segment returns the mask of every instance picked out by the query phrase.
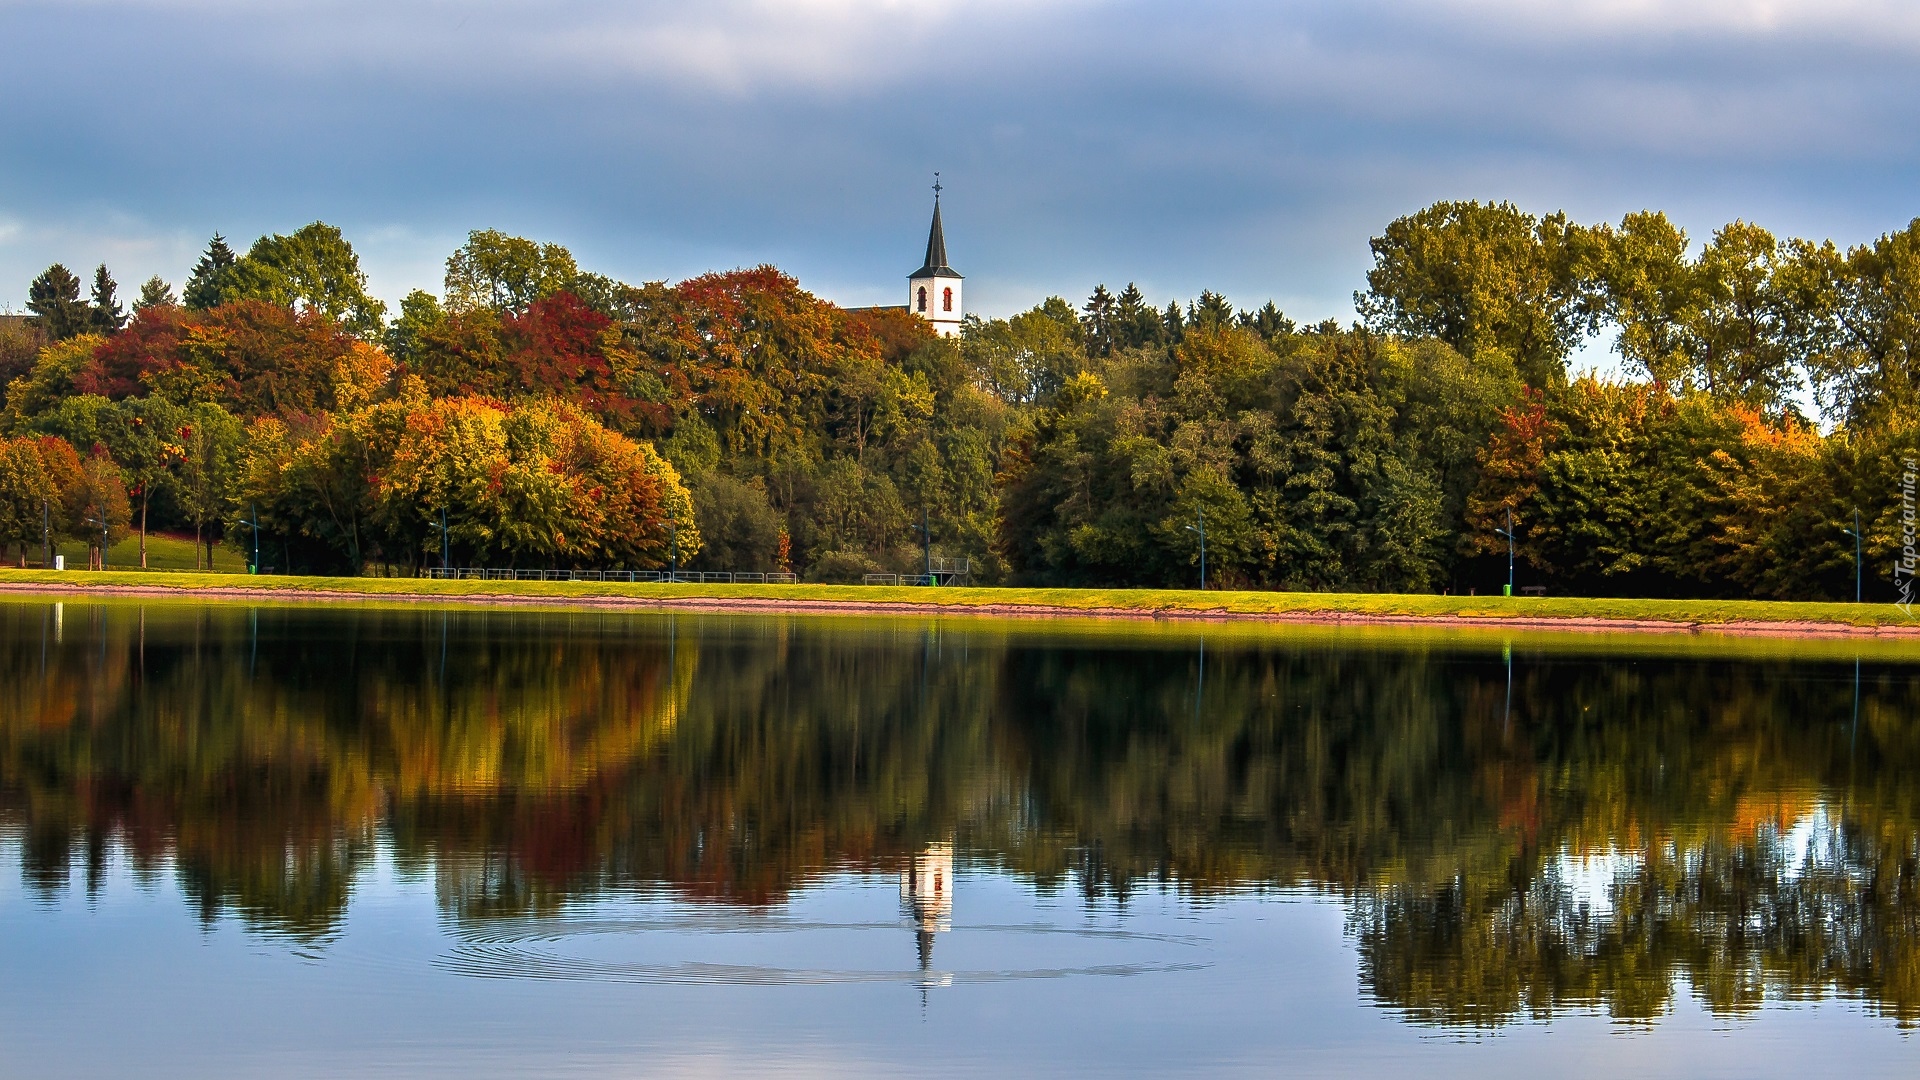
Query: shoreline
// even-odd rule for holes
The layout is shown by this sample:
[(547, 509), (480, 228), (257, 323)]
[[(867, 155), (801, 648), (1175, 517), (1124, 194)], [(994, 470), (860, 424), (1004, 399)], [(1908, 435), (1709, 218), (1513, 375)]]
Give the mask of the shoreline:
[[(845, 593), (898, 592), (900, 588), (875, 586), (629, 586), (617, 591), (551, 587), (599, 583), (514, 582), (519, 588), (487, 588), (485, 582), (461, 582), (462, 589), (406, 588), (420, 579), (280, 579), (287, 584), (158, 582), (46, 580), (36, 573), (31, 580), (6, 580), (11, 574), (0, 575), (0, 596), (90, 596), (179, 600), (431, 604), (671, 611), (730, 614), (950, 616), (1034, 620), (1069, 618), (1147, 622), (1172, 621), (1366, 627), (1495, 628), (1542, 631), (1676, 635), (1715, 634), (1755, 637), (1920, 639), (1920, 621), (1851, 622), (1819, 617), (1785, 618), (1745, 617), (1699, 618), (1541, 612), (1360, 610), (1346, 594), (1250, 594), (1125, 590), (1144, 604), (1097, 603), (1098, 591), (1088, 590), (1088, 604), (1014, 598), (1023, 590), (971, 589), (945, 595), (938, 601), (890, 595), (869, 598)], [(1729, 607), (1763, 602), (1583, 601), (1559, 598), (1547, 605), (1536, 599), (1420, 597), (1427, 602), (1525, 604), (1559, 608), (1619, 604)], [(1261, 609), (1244, 601), (1249, 597), (1288, 605)], [(768, 591), (797, 589), (817, 594), (786, 597)], [(395, 588), (364, 588), (369, 581), (394, 582)], [(1829, 607), (1765, 603), (1766, 607)], [(1014, 593), (1005, 600), (979, 594)], [(1052, 595), (1070, 590), (1024, 590)], [(1165, 603), (1151, 603), (1163, 592)]]

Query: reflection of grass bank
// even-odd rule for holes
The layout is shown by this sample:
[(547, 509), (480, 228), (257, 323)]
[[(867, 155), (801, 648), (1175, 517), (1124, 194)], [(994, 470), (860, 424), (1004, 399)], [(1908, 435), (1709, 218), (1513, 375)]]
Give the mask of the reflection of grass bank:
[(1188, 617), (1264, 620), (1467, 623), (1604, 629), (1673, 628), (1769, 629), (1784, 633), (1865, 628), (1920, 631), (1920, 624), (1892, 605), (1706, 600), (1469, 597), (1383, 594), (1330, 594), (1127, 589), (1044, 589), (845, 586), (666, 585), (575, 582), (441, 581), (405, 578), (338, 578), (220, 574), (181, 575), (118, 570), (103, 573), (6, 570), (0, 573), (0, 587), (35, 589), (46, 587), (108, 592), (136, 589), (207, 598), (404, 600), (429, 599), (465, 602), (544, 602), (725, 609), (966, 614)]

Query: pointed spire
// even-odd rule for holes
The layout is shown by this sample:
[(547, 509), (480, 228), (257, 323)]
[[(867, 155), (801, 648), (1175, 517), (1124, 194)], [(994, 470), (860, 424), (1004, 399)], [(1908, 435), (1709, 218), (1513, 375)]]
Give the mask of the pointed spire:
[(924, 264), (928, 269), (949, 269), (939, 204), (936, 195), (936, 200)]
[(935, 202), (924, 264), (919, 270), (910, 275), (910, 279), (935, 276), (961, 278), (948, 264), (940, 207), (940, 193), (943, 188), (937, 172), (934, 186)]

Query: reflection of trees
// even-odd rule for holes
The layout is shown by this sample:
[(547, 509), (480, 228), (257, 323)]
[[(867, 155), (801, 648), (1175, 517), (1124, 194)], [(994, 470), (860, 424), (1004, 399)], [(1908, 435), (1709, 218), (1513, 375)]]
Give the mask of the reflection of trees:
[(1359, 897), (1351, 921), (1360, 944), (1364, 977), (1375, 995), (1427, 1023), (1487, 1025), (1518, 1015), (1546, 1015), (1565, 1007), (1597, 1007), (1620, 1019), (1651, 1019), (1669, 1008), (1676, 977), (1684, 977), (1707, 1008), (1727, 1016), (1749, 1011), (1767, 996), (1799, 998), (1835, 991), (1866, 996), (1907, 1024), (1920, 1018), (1920, 977), (1911, 840), (1905, 851), (1888, 852), (1872, 834), (1843, 826), (1812, 860), (1785, 848), (1779, 833), (1734, 840), (1720, 836), (1693, 847), (1657, 843), (1608, 877), (1601, 895), (1585, 894), (1566, 879), (1567, 860), (1556, 860), (1504, 880), (1481, 882), (1468, 878), (1423, 888), (1391, 887)]
[(1032, 628), (487, 612), (69, 608), (62, 640), (43, 649), (44, 608), (0, 604), (0, 813), (20, 826), (24, 872), (37, 890), (94, 878), (113, 842), (151, 872), (170, 860), (201, 905), (309, 936), (333, 927), (381, 836), (405, 867), (434, 876), (445, 909), (466, 918), (541, 912), (601, 890), (665, 886), (689, 897), (761, 904), (832, 868), (893, 866), (928, 843), (958, 836), (961, 858), (1106, 896), (1164, 884), (1195, 892), (1261, 885), (1318, 887), (1347, 897), (1366, 984), (1379, 1000), (1422, 1022), (1483, 1025), (1572, 1007), (1641, 1019), (1668, 1009), (1679, 979), (1716, 1011), (1735, 1015), (1767, 996), (1861, 994), (1905, 1021), (1920, 1018), (1920, 901), (1917, 897), (1916, 689), (1896, 666), (1866, 667), (1854, 725), (1852, 666), (1726, 661), (1702, 654), (1594, 662), (1558, 653), (1517, 656), (1510, 710), (1500, 658), (1436, 647), (1336, 648), (1310, 639), (1207, 647), (1162, 636), (1044, 642)]
[(992, 685), (978, 666), (947, 662), (937, 635), (919, 630), (808, 634), (776, 621), (678, 620), (678, 625), (701, 649), (702, 671), (672, 734), (646, 762), (589, 792), (542, 800), (534, 813), (514, 800), (434, 805), (424, 815), (396, 822), (396, 831), (421, 851), (458, 849), (464, 856), (441, 867), (440, 890), (451, 907), (470, 914), (508, 913), (547, 907), (575, 891), (665, 883), (686, 895), (754, 903), (771, 901), (826, 869), (883, 863), (943, 832), (1002, 781), (982, 757)]
[(71, 607), (57, 642), (41, 609), (3, 605), (6, 712), (0, 719), (0, 786), (33, 835), (29, 880), (57, 889), (77, 845), (98, 858), (108, 834), (117, 834), (137, 866), (152, 868), (168, 857), (209, 915), (225, 906), (300, 935), (323, 933), (338, 920), (384, 811), (466, 796), (553, 798), (599, 781), (669, 732), (684, 700), (698, 648), (655, 649), (581, 628), (562, 641), (546, 626), (471, 614), (440, 620), (402, 611), (311, 614), (220, 608)]

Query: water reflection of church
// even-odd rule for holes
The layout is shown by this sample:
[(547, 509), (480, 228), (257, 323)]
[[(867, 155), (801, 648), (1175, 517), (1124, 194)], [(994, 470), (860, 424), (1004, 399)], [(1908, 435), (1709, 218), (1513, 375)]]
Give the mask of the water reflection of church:
[(934, 978), (931, 973), (931, 957), (936, 933), (950, 931), (953, 902), (953, 845), (944, 843), (930, 845), (901, 870), (900, 889), (902, 915), (914, 923), (922, 988), (932, 985), (948, 985), (951, 976)]

